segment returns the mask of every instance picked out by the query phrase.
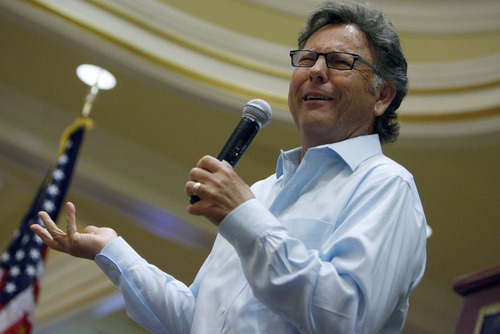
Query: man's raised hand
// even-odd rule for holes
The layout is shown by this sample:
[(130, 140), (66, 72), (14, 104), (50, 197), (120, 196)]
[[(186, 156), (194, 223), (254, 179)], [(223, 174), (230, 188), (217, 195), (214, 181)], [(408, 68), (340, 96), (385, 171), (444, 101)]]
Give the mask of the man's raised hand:
[(117, 237), (117, 233), (113, 230), (109, 228), (100, 228), (93, 226), (87, 226), (82, 233), (78, 232), (76, 226), (75, 206), (70, 201), (66, 205), (67, 214), (66, 223), (66, 233), (58, 228), (46, 212), (42, 211), (38, 214), (46, 226), (46, 228), (34, 223), (31, 228), (49, 247), (58, 251), (67, 253), (73, 256), (78, 257), (85, 258), (93, 260), (98, 253), (112, 240)]

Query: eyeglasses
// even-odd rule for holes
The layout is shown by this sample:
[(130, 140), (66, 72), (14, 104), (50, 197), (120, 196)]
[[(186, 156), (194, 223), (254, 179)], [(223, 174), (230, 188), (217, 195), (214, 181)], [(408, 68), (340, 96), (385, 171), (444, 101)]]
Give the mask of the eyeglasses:
[(324, 56), (326, 61), (327, 67), (332, 69), (343, 70), (352, 70), (356, 61), (358, 60), (371, 68), (374, 72), (378, 74), (378, 71), (372, 64), (362, 57), (356, 54), (349, 53), (343, 52), (331, 52), (323, 53), (310, 50), (290, 50), (291, 64), (294, 67), (310, 67), (314, 66), (319, 56)]

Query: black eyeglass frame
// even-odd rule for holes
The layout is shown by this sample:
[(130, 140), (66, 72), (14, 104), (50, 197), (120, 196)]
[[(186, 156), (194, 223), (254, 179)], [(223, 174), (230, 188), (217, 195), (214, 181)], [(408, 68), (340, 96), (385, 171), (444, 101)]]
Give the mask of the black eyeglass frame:
[[(379, 74), (379, 72), (371, 63), (361, 56), (357, 54), (337, 51), (324, 53), (311, 50), (303, 49), (299, 49), (295, 50), (291, 50), (289, 54), (291, 58), (291, 65), (294, 67), (313, 67), (321, 55), (325, 57), (326, 64), (328, 68), (340, 70), (352, 70), (354, 66), (356, 61), (358, 60), (362, 63), (368, 66), (377, 74)], [(331, 54), (347, 54), (353, 56), (353, 61), (350, 68), (338, 68), (329, 66), (327, 56)], [(310, 52), (316, 55), (316, 59), (312, 65), (294, 65), (294, 55), (300, 51), (305, 51)]]

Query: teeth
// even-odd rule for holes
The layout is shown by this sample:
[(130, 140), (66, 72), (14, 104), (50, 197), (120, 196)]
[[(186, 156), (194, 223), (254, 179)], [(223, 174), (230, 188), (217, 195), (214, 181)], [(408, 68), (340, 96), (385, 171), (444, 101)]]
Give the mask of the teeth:
[(309, 100), (330, 100), (330, 98), (324, 96), (318, 95), (308, 95), (306, 98), (307, 102)]

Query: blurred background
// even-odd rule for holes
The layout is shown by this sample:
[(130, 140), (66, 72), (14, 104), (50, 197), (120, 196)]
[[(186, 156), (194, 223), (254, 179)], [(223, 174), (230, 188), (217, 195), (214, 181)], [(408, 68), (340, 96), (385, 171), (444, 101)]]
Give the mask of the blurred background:
[[(4, 251), (57, 153), (59, 139), (66, 126), (80, 115), (88, 87), (74, 74), (78, 65), (86, 63), (102, 66), (117, 77), (115, 89), (100, 92), (91, 114), (96, 126), (86, 135), (68, 198), (76, 204), (80, 227), (90, 224), (115, 228), (145, 259), (189, 285), (210, 249), (217, 231), (209, 222), (186, 214), (188, 199), (183, 190), (189, 171), (204, 154), (217, 155), (239, 120), (243, 106), (252, 98), (265, 99), (273, 108), (272, 122), (261, 130), (236, 169), (248, 185), (273, 173), (280, 148), (286, 150), (299, 146), (297, 132), (287, 109), (288, 82), (291, 74), (288, 51), (295, 48), (297, 34), (304, 24), (305, 16), (321, 1), (303, 0), (0, 0), (0, 246)], [(403, 333), (452, 333), (464, 299), (451, 288), (457, 277), (500, 264), (499, 190), (500, 104), (500, 1), (434, 0), (430, 1), (374, 0), (390, 16), (399, 34), (409, 63), (410, 92), (400, 108), (401, 134), (397, 143), (384, 146), (384, 153), (407, 168), (415, 178), (432, 233), (428, 241), (428, 263), (425, 277), (412, 296), (408, 319)], [(128, 318), (116, 289), (91, 261), (79, 260), (50, 251), (42, 284), (35, 333), (139, 333), (146, 332)]]

